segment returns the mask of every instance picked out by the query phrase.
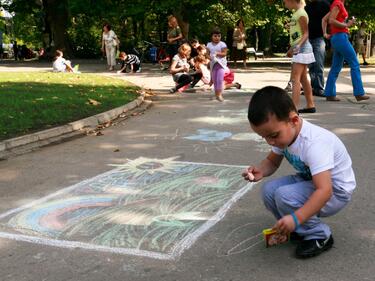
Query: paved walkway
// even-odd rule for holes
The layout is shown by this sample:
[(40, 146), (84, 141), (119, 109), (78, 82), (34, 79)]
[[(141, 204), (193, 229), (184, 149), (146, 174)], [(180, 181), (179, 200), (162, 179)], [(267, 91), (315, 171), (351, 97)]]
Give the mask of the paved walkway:
[[(154, 105), (144, 114), (137, 115), (103, 131), (103, 136), (88, 136), (45, 148), (38, 151), (0, 162), (0, 237), (1, 257), (0, 268), (4, 280), (164, 280), (234, 280), (373, 280), (375, 257), (374, 183), (375, 133), (375, 95), (368, 103), (355, 103), (351, 95), (350, 77), (347, 68), (342, 72), (337, 89), (345, 98), (340, 103), (329, 103), (322, 99), (316, 99), (318, 114), (303, 116), (309, 120), (331, 130), (340, 136), (351, 154), (358, 184), (352, 203), (337, 215), (325, 221), (331, 225), (335, 239), (335, 248), (316, 258), (304, 261), (293, 258), (294, 247), (290, 244), (266, 249), (257, 234), (263, 229), (273, 225), (274, 220), (259, 201), (259, 185), (252, 186), (243, 193), (238, 193), (242, 184), (235, 184), (232, 191), (227, 188), (240, 176), (242, 166), (260, 161), (266, 154), (267, 145), (250, 130), (246, 118), (247, 105), (253, 91), (265, 85), (284, 86), (289, 76), (288, 67), (275, 68), (263, 66), (236, 72), (236, 79), (249, 91), (225, 93), (226, 103), (211, 102), (209, 93), (196, 93), (177, 95), (162, 94), (154, 101)], [(145, 67), (142, 73), (123, 77), (134, 83), (165, 92), (171, 85), (170, 76), (152, 67)], [(198, 183), (207, 188), (197, 199), (196, 203), (189, 202), (189, 208), (173, 214), (161, 215), (166, 209), (184, 207), (183, 200), (193, 199), (196, 193), (193, 187)], [(149, 254), (169, 252), (168, 241), (183, 241), (173, 260), (160, 260), (164, 255)], [(363, 79), (370, 94), (375, 92), (375, 70), (370, 68), (363, 71)], [(127, 237), (142, 237), (134, 250), (126, 254), (114, 251), (117, 245), (131, 244)], [(107, 217), (101, 212), (109, 202), (107, 198), (121, 198), (120, 203)], [(169, 232), (152, 231), (161, 235), (142, 234), (142, 229), (155, 224), (169, 228)], [(190, 226), (195, 231), (186, 239), (179, 240), (179, 229)], [(276, 176), (292, 172), (285, 162)], [(78, 197), (80, 204), (89, 204), (84, 208), (80, 205), (68, 205)], [(121, 174), (108, 164), (125, 164), (119, 167)], [(135, 178), (143, 179), (145, 183), (142, 190)], [(148, 196), (146, 200), (131, 201), (141, 195)], [(124, 210), (120, 206), (127, 206), (134, 201), (134, 207)], [(159, 186), (154, 186), (165, 177), (169, 179)], [(91, 206), (93, 198), (98, 200), (98, 195), (104, 195)], [(72, 240), (84, 242), (83, 244), (68, 243)], [(100, 70), (102, 66), (96, 64), (91, 68)], [(140, 174), (129, 178), (130, 171)], [(127, 232), (122, 232), (123, 227), (131, 225)], [(32, 236), (31, 243), (21, 242)], [(225, 217), (212, 215), (221, 214), (227, 212)], [(43, 201), (35, 201), (52, 194)], [(98, 230), (112, 230), (104, 234)], [(158, 204), (167, 200), (169, 205)], [(62, 192), (62, 188), (74, 186)], [(108, 244), (99, 249), (102, 242)], [(192, 177), (191, 170), (197, 171)], [(95, 177), (93, 181), (83, 181)], [(13, 210), (22, 206), (26, 208)]]

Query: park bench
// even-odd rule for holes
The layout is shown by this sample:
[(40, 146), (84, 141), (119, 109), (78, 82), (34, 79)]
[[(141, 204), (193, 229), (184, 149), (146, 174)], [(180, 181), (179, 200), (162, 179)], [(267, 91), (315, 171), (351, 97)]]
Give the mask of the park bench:
[(256, 61), (258, 57), (262, 57), (263, 60), (264, 58), (264, 53), (263, 51), (255, 50), (255, 48), (251, 47), (247, 48), (246, 47), (246, 52), (247, 56), (253, 55), (255, 58)]

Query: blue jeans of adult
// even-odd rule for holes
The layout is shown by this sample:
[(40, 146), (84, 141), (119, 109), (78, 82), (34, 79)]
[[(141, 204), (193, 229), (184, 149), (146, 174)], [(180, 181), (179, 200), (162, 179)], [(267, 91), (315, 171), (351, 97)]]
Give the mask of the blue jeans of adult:
[[(316, 190), (311, 180), (307, 181), (297, 175), (290, 175), (266, 182), (262, 188), (262, 193), (263, 201), (266, 207), (275, 217), (278, 220), (284, 216), (292, 213), (302, 207), (311, 196), (314, 191)], [(326, 217), (334, 215), (346, 206), (351, 199), (351, 195), (339, 190), (335, 190), (331, 198), (319, 212), (318, 214), (311, 217), (297, 228), (295, 231), (306, 240), (317, 239), (326, 239), (331, 235), (331, 231), (328, 225), (322, 222), (321, 217)]]
[(360, 67), (355, 50), (349, 41), (347, 33), (335, 33), (331, 38), (331, 44), (333, 48), (333, 56), (332, 65), (328, 77), (325, 89), (325, 94), (327, 97), (336, 96), (336, 81), (341, 70), (343, 66), (344, 59), (349, 64), (351, 72), (351, 77), (353, 89), (354, 96), (360, 96), (365, 94), (361, 77)]
[(317, 37), (319, 38), (309, 39), (309, 40), (312, 46), (315, 59), (315, 62), (309, 65), (309, 71), (313, 93), (323, 94), (324, 92), (324, 69), (325, 53), (325, 49), (326, 45), (323, 37)]

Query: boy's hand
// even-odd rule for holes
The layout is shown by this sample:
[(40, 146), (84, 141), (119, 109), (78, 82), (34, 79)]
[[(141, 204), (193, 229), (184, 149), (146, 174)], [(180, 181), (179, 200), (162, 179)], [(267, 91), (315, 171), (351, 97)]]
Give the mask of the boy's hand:
[(242, 174), (245, 180), (252, 182), (256, 182), (262, 179), (263, 178), (263, 174), (258, 168), (251, 166), (249, 166)]
[(273, 229), (274, 229), (281, 234), (285, 234), (286, 235), (294, 231), (296, 227), (293, 217), (291, 215), (287, 215), (278, 220), (278, 222), (274, 225)]

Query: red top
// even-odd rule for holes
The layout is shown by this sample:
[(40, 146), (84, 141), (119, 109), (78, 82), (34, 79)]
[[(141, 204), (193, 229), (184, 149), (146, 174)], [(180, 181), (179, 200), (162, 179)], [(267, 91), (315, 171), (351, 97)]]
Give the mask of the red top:
[[(334, 7), (338, 7), (339, 11), (338, 16), (337, 14), (336, 20), (342, 23), (347, 19), (348, 15), (348, 13), (343, 3), (339, 0), (334, 0), (330, 7), (331, 12), (332, 11)], [(333, 35), (337, 33), (349, 33), (349, 31), (347, 27), (343, 28), (338, 27), (333, 24), (331, 24), (330, 27), (330, 31), (331, 35)]]

